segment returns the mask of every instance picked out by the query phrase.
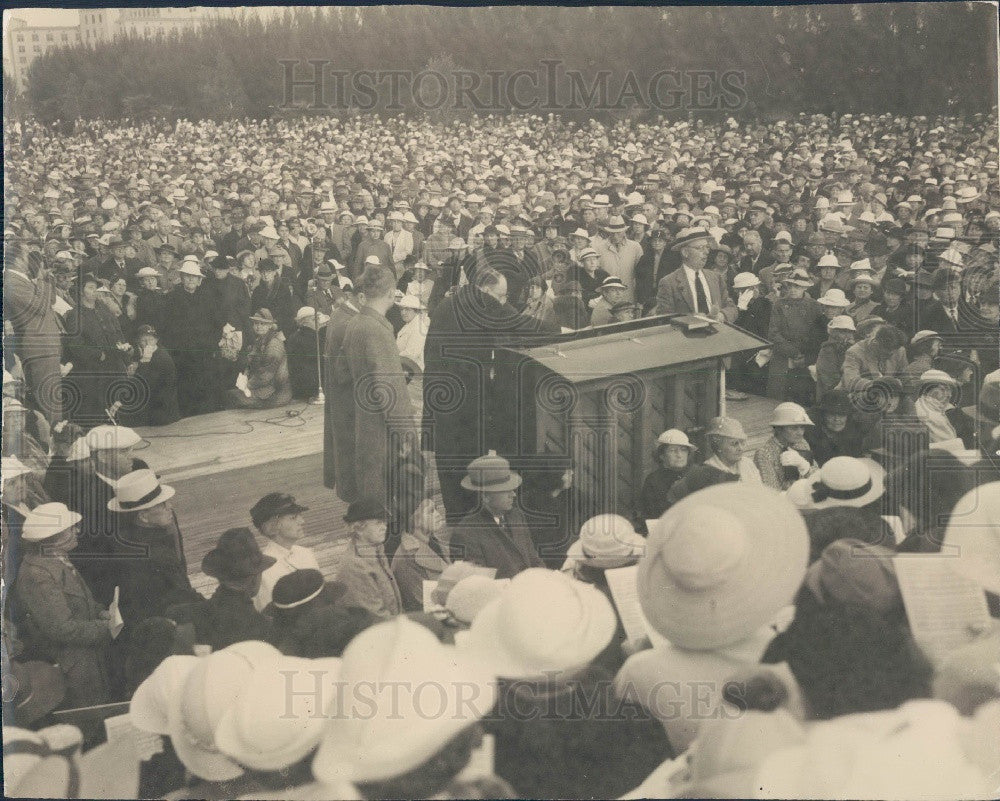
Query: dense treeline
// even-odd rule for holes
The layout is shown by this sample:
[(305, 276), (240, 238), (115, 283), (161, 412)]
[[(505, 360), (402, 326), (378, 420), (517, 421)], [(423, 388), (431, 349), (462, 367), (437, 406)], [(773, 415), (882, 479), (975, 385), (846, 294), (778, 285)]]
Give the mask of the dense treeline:
[[(253, 14), (176, 36), (153, 40), (125, 39), (95, 47), (80, 46), (49, 52), (32, 65), (26, 95), (31, 110), (43, 121), (101, 117), (264, 117), (311, 107), (336, 113), (350, 106), (385, 111), (420, 110), (403, 79), (376, 81), (378, 71), (419, 71), (434, 68), (450, 78), (446, 88), (436, 78), (422, 81), (423, 110), (457, 114), (530, 108), (534, 111), (623, 114), (719, 110), (727, 114), (781, 115), (792, 111), (934, 113), (988, 110), (996, 105), (995, 7), (986, 3), (945, 3), (685, 8), (546, 7), (448, 8), (423, 6), (294, 8), (266, 21)], [(322, 92), (303, 86), (288, 97), (289, 60), (299, 62), (291, 74), (297, 81), (316, 74), (308, 59), (326, 62)], [(455, 87), (455, 71), (467, 72), (465, 90)], [(532, 75), (510, 82), (515, 70), (529, 70)], [(507, 70), (505, 78), (490, 79), (487, 70)]]

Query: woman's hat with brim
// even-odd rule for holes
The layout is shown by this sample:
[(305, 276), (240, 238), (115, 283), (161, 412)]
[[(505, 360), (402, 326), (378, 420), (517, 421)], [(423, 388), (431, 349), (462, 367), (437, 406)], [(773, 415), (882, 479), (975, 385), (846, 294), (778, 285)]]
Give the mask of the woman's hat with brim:
[(846, 308), (850, 303), (843, 291), (837, 288), (830, 288), (816, 301), (821, 305), (840, 308)]
[(692, 650), (714, 650), (745, 639), (770, 622), (781, 609), (791, 603), (804, 578), (809, 554), (809, 541), (806, 526), (798, 510), (777, 492), (763, 486), (737, 482), (712, 486), (689, 495), (669, 509), (660, 519), (649, 524), (647, 552), (639, 564), (638, 589), (642, 610), (654, 629), (677, 647)]
[(260, 308), (250, 318), (251, 321), (255, 323), (264, 323), (272, 325), (276, 325), (276, 321), (271, 311), (266, 308)]
[(924, 372), (920, 375), (919, 382), (921, 387), (936, 385), (942, 385), (950, 387), (957, 387), (957, 381), (953, 377), (943, 370), (935, 369), (931, 369)]
[(328, 786), (382, 781), (406, 774), (427, 762), (460, 733), (488, 715), (496, 700), (496, 674), (482, 661), (453, 646), (443, 645), (429, 629), (402, 616), (365, 629), (351, 641), (342, 656), (338, 696), (350, 703), (364, 697), (364, 714), (353, 714), (351, 709), (327, 711), (322, 739), (311, 766), (315, 777)]
[(47, 540), (69, 529), (81, 521), (82, 517), (79, 513), (72, 511), (64, 504), (60, 502), (50, 502), (37, 506), (26, 514), (22, 524), (21, 537), (24, 541), (37, 542)]
[(240, 581), (261, 573), (276, 562), (275, 558), (262, 553), (251, 530), (245, 527), (230, 529), (223, 533), (215, 547), (204, 556), (202, 563), (202, 572), (221, 581), (227, 579)]
[(181, 275), (185, 275), (203, 278), (205, 277), (197, 262), (189, 261), (185, 261), (177, 272)]
[(685, 447), (693, 451), (699, 450), (689, 439), (686, 433), (678, 429), (668, 429), (659, 435), (657, 439), (657, 444), (662, 446), (673, 445)]
[(179, 691), (169, 699), (168, 720), (171, 742), (179, 759), (190, 772), (202, 779), (210, 781), (228, 781), (240, 777), (245, 772), (242, 766), (219, 750), (215, 741), (215, 732), (225, 711), (238, 700), (258, 666), (274, 662), (282, 655), (276, 648), (264, 642), (246, 641), (197, 659), (196, 663), (187, 674)]
[(811, 426), (815, 424), (809, 417), (804, 408), (798, 404), (791, 402), (784, 402), (775, 407), (769, 425), (773, 427), (800, 426)]
[(950, 552), (959, 557), (954, 560), (954, 571), (974, 581), (989, 592), (1000, 594), (1000, 482), (994, 481), (975, 488), (960, 499), (947, 526), (944, 541), (944, 553)]
[(129, 715), (133, 726), (142, 731), (163, 735), (170, 735), (169, 714), (172, 699), (178, 697), (191, 670), (197, 665), (199, 657), (184, 654), (167, 656), (138, 687), (132, 697), (129, 709)]
[(111, 511), (120, 513), (140, 511), (151, 508), (165, 502), (174, 496), (175, 492), (174, 488), (168, 485), (162, 485), (154, 471), (147, 469), (140, 469), (127, 474), (117, 481), (114, 486), (115, 497), (108, 501), (107, 507)]
[(618, 620), (609, 600), (602, 592), (563, 573), (539, 568), (530, 568), (515, 576), (505, 592), (477, 615), (465, 638), (458, 642), (460, 649), (473, 654), (503, 677), (515, 679), (541, 678), (551, 673), (581, 668), (589, 664), (612, 640)]
[(581, 527), (580, 536), (568, 549), (567, 556), (583, 565), (601, 569), (611, 569), (630, 565), (639, 559), (645, 551), (646, 539), (635, 532), (631, 523), (624, 517), (614, 514), (602, 514), (591, 518)]
[(0, 480), (5, 486), (8, 481), (23, 475), (29, 474), (32, 472), (31, 468), (24, 464), (15, 456), (2, 456), (2, 467), (0, 467)]
[(749, 272), (742, 272), (735, 275), (733, 279), (733, 287), (738, 290), (742, 290), (760, 286), (761, 282), (757, 276)]
[(508, 461), (491, 450), (488, 454), (472, 461), (467, 468), (467, 475), (461, 479), (461, 487), (471, 491), (497, 492), (513, 490), (519, 487), (522, 482), (521, 476), (510, 469), (510, 465)]
[(298, 688), (333, 690), (339, 678), (341, 663), (339, 658), (311, 659), (283, 656), (257, 667), (234, 703), (222, 714), (215, 732), (215, 743), (221, 752), (248, 768), (263, 771), (275, 771), (290, 767), (308, 756), (320, 744), (326, 723), (327, 706), (333, 699), (333, 692), (326, 698), (324, 692), (294, 691)]
[(884, 482), (881, 470), (873, 470), (873, 463), (865, 460), (847, 456), (838, 456), (827, 461), (815, 475), (797, 481), (787, 490), (786, 497), (799, 509), (818, 510), (837, 506), (864, 507), (884, 494)]

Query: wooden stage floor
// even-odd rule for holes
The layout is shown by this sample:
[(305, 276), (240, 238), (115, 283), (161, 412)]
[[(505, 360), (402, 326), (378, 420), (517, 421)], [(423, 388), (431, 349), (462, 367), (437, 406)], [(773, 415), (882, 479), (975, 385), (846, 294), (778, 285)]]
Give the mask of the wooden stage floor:
[[(136, 429), (144, 440), (137, 454), (178, 491), (173, 501), (183, 533), (190, 574), (197, 589), (209, 595), (216, 583), (199, 570), (203, 557), (226, 528), (250, 525), (249, 509), (264, 494), (275, 491), (289, 492), (310, 509), (304, 514), (307, 532), (305, 544), (315, 551), (325, 574), (335, 576), (337, 560), (346, 545), (345, 504), (322, 485), (323, 407), (298, 403), (278, 410), (232, 410), (186, 419), (166, 427)], [(748, 434), (750, 449), (758, 448), (771, 433), (768, 424), (775, 400), (753, 396), (744, 401), (728, 403), (728, 414), (742, 422)], [(428, 459), (428, 480), (437, 483), (432, 460)], [(419, 386), (410, 386), (415, 401), (419, 404)]]

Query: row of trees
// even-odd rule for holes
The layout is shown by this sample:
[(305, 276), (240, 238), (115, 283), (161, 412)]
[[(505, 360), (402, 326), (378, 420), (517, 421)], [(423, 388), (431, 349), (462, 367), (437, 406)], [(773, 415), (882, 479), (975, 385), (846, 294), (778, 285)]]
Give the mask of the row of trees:
[[(388, 6), (294, 8), (266, 20), (253, 13), (155, 41), (127, 38), (93, 47), (82, 45), (50, 52), (31, 65), (26, 93), (30, 109), (44, 121), (99, 117), (259, 117), (306, 111), (419, 110), (456, 114), (524, 108), (585, 116), (694, 111), (762, 115), (803, 111), (937, 113), (990, 110), (996, 105), (996, 11), (989, 3), (937, 3), (758, 7), (460, 7)], [(407, 76), (433, 66), (449, 79), (444, 95), (437, 78), (421, 81), (422, 100), (410, 96)], [(289, 76), (299, 81), (317, 76), (323, 70), (323, 85), (300, 86), (289, 96)], [(530, 74), (510, 81), (518, 69)]]

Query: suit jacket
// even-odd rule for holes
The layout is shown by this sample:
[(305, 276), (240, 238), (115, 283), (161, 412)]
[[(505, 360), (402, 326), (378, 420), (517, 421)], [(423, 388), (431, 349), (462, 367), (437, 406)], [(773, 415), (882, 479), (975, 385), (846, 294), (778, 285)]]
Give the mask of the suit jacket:
[(500, 527), (490, 512), (483, 507), (464, 517), (457, 526), (451, 540), (451, 556), (454, 561), (465, 560), (482, 566), (496, 569), (496, 578), (510, 578), (528, 568), (545, 566), (536, 550), (531, 532), (524, 514), (518, 508), (506, 513), (507, 531)]
[(220, 585), (212, 597), (190, 604), (175, 605), (165, 614), (180, 624), (190, 623), (194, 625), (198, 644), (209, 644), (214, 652), (235, 643), (250, 640), (270, 641), (273, 635), (270, 620), (255, 609), (253, 599), (245, 594)]
[(165, 348), (157, 347), (149, 362), (139, 362), (136, 369), (135, 379), (145, 383), (141, 390), (145, 399), (135, 425), (157, 426), (170, 424), (180, 419), (180, 414), (177, 395), (177, 373), (173, 359)]
[[(683, 266), (660, 280), (657, 289), (656, 314), (692, 314), (696, 312), (695, 299), (688, 282), (686, 273)], [(702, 272), (709, 290), (709, 301), (712, 313), (721, 310), (727, 322), (732, 322), (736, 319), (738, 311), (727, 291), (724, 280), (716, 271), (706, 269)]]

